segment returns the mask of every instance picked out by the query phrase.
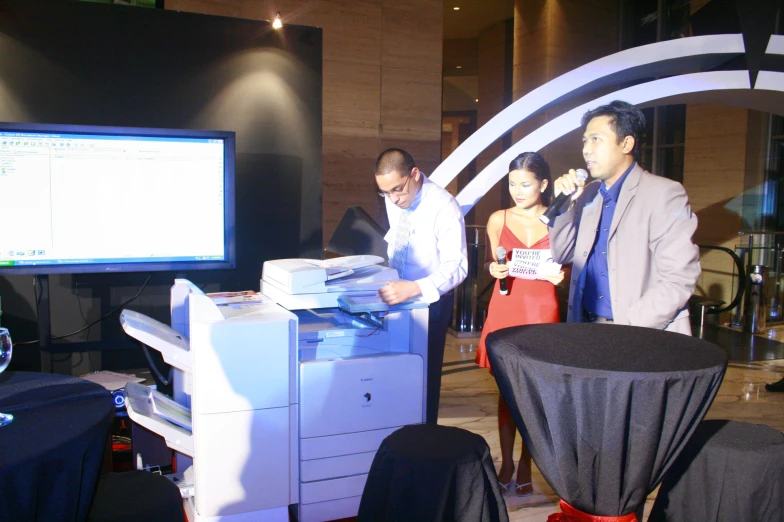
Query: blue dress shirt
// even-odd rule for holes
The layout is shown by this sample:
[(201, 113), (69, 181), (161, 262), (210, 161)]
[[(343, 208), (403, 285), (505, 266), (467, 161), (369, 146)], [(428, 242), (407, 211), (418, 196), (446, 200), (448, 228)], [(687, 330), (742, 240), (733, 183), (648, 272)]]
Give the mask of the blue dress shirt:
[(600, 190), (603, 199), (601, 217), (595, 241), (584, 270), (583, 305), (584, 310), (590, 313), (610, 319), (613, 319), (608, 272), (607, 249), (609, 238), (609, 233), (621, 188), (630, 171), (634, 168), (636, 162), (632, 164), (611, 188), (607, 189), (603, 180)]

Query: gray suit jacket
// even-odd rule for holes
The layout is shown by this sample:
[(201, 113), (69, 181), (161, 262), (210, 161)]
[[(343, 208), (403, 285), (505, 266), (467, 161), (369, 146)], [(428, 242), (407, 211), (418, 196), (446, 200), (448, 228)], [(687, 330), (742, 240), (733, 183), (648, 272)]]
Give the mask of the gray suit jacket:
[[(679, 183), (653, 175), (636, 164), (625, 180), (620, 192), (611, 226), (607, 254), (614, 323), (669, 330), (687, 334), (691, 333), (687, 304), (700, 274), (699, 251), (692, 238), (697, 226), (697, 218), (692, 212), (684, 189)], [(585, 191), (569, 210), (556, 218), (550, 232), (550, 240), (554, 259), (561, 264), (573, 263), (567, 321), (580, 323), (583, 319), (582, 296), (584, 268), (596, 238), (602, 206), (599, 180), (586, 185)]]

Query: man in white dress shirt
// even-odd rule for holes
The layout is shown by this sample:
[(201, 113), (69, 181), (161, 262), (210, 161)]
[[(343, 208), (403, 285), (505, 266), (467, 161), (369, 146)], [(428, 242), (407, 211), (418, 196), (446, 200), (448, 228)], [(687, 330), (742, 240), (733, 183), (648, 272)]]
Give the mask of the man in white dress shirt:
[(379, 296), (390, 306), (421, 296), (429, 304), (427, 392), (427, 423), (437, 423), (445, 339), (454, 301), (452, 290), (465, 279), (467, 272), (467, 260), (464, 218), (457, 202), (445, 189), (428, 180), (416, 166), (412, 156), (404, 150), (392, 148), (383, 152), (376, 161), (375, 176), (380, 195), (384, 197), (390, 228), (386, 236), (390, 266), (397, 269), (401, 280), (388, 284), (379, 290)]

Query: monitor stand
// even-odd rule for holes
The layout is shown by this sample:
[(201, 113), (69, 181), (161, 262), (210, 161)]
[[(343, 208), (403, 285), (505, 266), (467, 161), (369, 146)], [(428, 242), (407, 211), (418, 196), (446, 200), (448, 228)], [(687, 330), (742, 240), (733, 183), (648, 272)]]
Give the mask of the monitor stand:
[(35, 306), (37, 315), (38, 337), (38, 343), (40, 351), (41, 365), (41, 371), (47, 373), (62, 373), (60, 372), (55, 372), (53, 367), (55, 362), (52, 358), (51, 347), (52, 342), (51, 335), (50, 305), (49, 294), (49, 276), (45, 274), (43, 275), (35, 275), (37, 293), (34, 297), (36, 301)]
[(41, 366), (41, 371), (47, 373), (54, 373), (67, 375), (71, 375), (72, 357), (71, 353), (60, 353), (59, 358), (55, 356), (56, 354), (53, 350), (51, 331), (50, 297), (49, 290), (49, 276), (45, 274), (35, 276), (38, 293), (35, 297), (37, 301), (36, 306), (38, 321), (38, 343), (40, 352)]

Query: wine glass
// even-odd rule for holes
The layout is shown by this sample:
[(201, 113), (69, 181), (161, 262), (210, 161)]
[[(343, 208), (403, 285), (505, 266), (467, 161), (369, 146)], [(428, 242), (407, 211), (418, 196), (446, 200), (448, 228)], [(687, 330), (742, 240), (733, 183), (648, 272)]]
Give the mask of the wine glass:
[[(0, 328), (0, 372), (4, 371), (10, 363), (12, 355), (12, 343), (10, 335), (6, 328)], [(13, 415), (0, 413), (0, 427), (10, 424), (13, 420)]]

